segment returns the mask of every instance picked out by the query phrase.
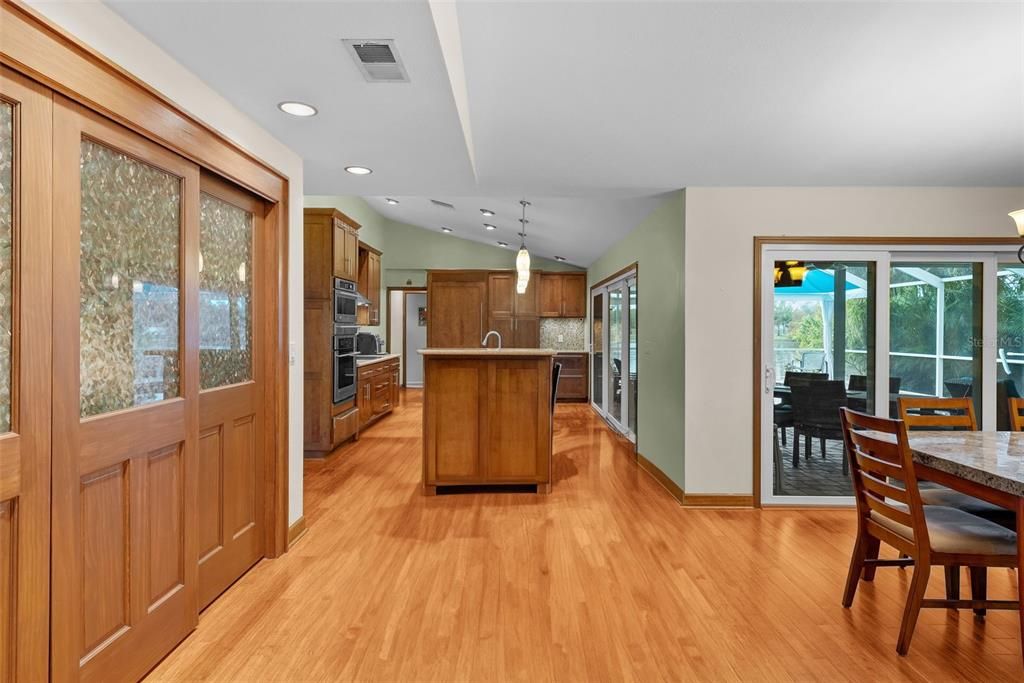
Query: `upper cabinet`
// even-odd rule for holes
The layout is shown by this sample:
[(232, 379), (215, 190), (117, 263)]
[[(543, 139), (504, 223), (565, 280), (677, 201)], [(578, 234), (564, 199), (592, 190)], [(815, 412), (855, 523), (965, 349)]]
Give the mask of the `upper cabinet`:
[(333, 218), (333, 276), (339, 278), (350, 281), (356, 281), (358, 274), (359, 242), (357, 229), (360, 227), (341, 213)]
[(540, 275), (539, 290), (539, 317), (552, 317), (581, 318), (586, 316), (586, 274), (570, 272), (562, 273), (551, 273), (545, 272)]
[(359, 224), (338, 210), (331, 208), (305, 208), (304, 213), (304, 297), (311, 299), (326, 299), (331, 297), (334, 276), (355, 282), (358, 276), (358, 234)]
[(380, 325), (381, 275), (381, 252), (364, 243), (358, 242), (358, 291), (370, 301), (369, 306), (359, 306), (357, 313), (357, 322), (361, 325)]
[(486, 273), (478, 271), (429, 271), (427, 279), (428, 294), (427, 315), (427, 347), (432, 348), (478, 348), (486, 331), (488, 295), (488, 278)]

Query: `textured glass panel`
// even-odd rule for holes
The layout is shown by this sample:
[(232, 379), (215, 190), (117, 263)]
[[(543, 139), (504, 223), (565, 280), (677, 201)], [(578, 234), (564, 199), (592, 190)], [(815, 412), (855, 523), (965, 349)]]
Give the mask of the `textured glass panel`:
[(86, 417), (179, 396), (180, 353), (179, 348), (179, 288), (180, 179), (87, 139), (82, 141), (81, 155), (81, 289), (80, 314), (81, 355), (81, 416)]
[(209, 389), (246, 381), (252, 379), (252, 217), (250, 213), (210, 195), (201, 194), (201, 252), (200, 291), (200, 361), (201, 389)]
[(12, 333), (13, 207), (14, 192), (13, 187), (13, 106), (0, 102), (0, 434), (11, 430)]

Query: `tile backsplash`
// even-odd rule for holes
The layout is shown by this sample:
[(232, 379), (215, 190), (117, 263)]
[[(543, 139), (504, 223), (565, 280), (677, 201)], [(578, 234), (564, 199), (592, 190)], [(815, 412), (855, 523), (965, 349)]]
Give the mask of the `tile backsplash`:
[[(558, 350), (575, 351), (585, 351), (585, 318), (543, 318), (540, 323), (540, 347)], [(560, 335), (562, 340), (558, 341)]]

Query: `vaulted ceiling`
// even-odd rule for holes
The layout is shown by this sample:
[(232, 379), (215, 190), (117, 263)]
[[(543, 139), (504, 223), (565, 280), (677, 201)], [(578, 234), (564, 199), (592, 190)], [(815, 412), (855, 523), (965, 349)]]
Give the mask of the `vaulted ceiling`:
[[(1024, 8), (1013, 2), (639, 2), (635, 1), (557, 2), (478, 1), (222, 2), (185, 3), (158, 1), (108, 3), (125, 19), (303, 157), (306, 194), (455, 198), (478, 198), (481, 207), (528, 195), (542, 213), (546, 198), (560, 198), (559, 224), (534, 226), (550, 232), (550, 250), (585, 265), (626, 232), (656, 203), (651, 195), (686, 186), (759, 185), (919, 185), (942, 186), (1024, 185)], [(409, 75), (409, 83), (366, 83), (341, 42), (343, 38), (393, 38)], [(398, 220), (438, 228), (421, 202), (406, 201), (383, 210)], [(315, 104), (320, 114), (310, 119), (291, 118), (275, 107), (283, 99)], [(351, 164), (372, 167), (374, 174), (356, 178), (343, 170)], [(625, 204), (605, 214), (585, 207), (611, 206), (618, 199)], [(466, 233), (465, 237), (491, 242), (492, 235)]]

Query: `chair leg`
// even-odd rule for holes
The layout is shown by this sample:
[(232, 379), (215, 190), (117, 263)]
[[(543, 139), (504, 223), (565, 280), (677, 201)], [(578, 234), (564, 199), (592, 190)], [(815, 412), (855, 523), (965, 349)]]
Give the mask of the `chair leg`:
[(842, 472), (844, 476), (849, 476), (849, 464), (848, 455), (844, 439), (842, 450)]
[[(969, 573), (972, 599), (977, 600), (987, 600), (987, 567), (969, 567)], [(974, 609), (975, 616), (981, 619), (985, 617), (987, 610), (983, 609)]]
[(899, 655), (906, 655), (909, 649), (927, 586), (930, 572), (930, 566), (926, 564), (915, 564), (900, 631), (896, 650)]
[(799, 433), (794, 426), (793, 449), (793, 458), (792, 462), (794, 469), (799, 467), (800, 439)]
[(822, 459), (826, 459), (826, 441), (823, 437), (819, 439), (820, 444)]
[(860, 580), (863, 573), (867, 571), (865, 564), (866, 554), (866, 540), (863, 534), (858, 533), (850, 562), (847, 579), (842, 602), (843, 608), (849, 608), (852, 604)]
[[(874, 560), (878, 559), (880, 547), (880, 540), (874, 537), (869, 536), (865, 541), (865, 560)], [(863, 571), (863, 579), (868, 582), (873, 581), (877, 567), (870, 565), (865, 565)]]
[(783, 446), (787, 446), (787, 430), (784, 426), (781, 429), (781, 441)]
[(960, 581), (961, 567), (957, 565), (944, 566), (945, 584), (946, 600), (960, 600)]
[(805, 460), (810, 459), (811, 455), (811, 439), (810, 435), (805, 435), (804, 446), (804, 456)]

